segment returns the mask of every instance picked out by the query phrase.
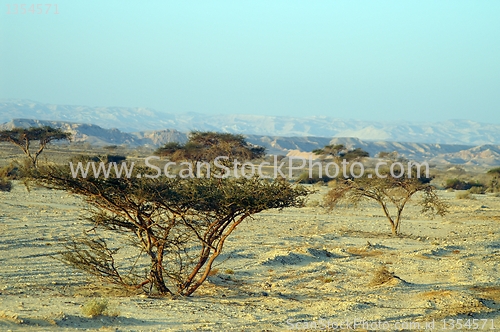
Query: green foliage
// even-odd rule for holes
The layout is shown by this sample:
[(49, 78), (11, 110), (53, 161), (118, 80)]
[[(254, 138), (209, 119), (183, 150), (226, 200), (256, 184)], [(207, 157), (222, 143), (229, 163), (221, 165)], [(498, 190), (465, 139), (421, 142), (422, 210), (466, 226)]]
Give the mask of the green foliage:
[(487, 173), (487, 174), (499, 176), (500, 174), (500, 167), (496, 167), (492, 169), (490, 169)]
[(490, 169), (487, 173), (487, 174), (492, 176), (489, 182), (488, 187), (488, 191), (493, 193), (497, 193), (500, 192), (500, 167), (495, 167), (497, 168)]
[(333, 179), (324, 175), (320, 176), (318, 172), (313, 172), (311, 178), (308, 170), (300, 174), (296, 180), (297, 183), (304, 184), (327, 183)]
[(369, 157), (369, 153), (365, 151), (360, 148), (352, 149), (347, 149), (344, 145), (340, 144), (334, 144), (332, 145), (328, 145), (321, 149), (316, 149), (311, 152), (315, 153), (313, 154), (330, 156), (336, 158), (341, 158), (347, 160), (347, 161), (361, 159), (367, 157)]
[(328, 145), (321, 149), (316, 149), (312, 151), (314, 153), (319, 155), (322, 154), (330, 155), (336, 157), (340, 156), (341, 152), (346, 150), (345, 146), (342, 144), (331, 144), (333, 145)]
[(356, 148), (356, 149), (349, 151), (343, 155), (343, 158), (347, 160), (351, 160), (360, 159), (362, 158), (369, 157), (369, 153), (365, 151), (360, 148)]
[(104, 156), (106, 160), (107, 163), (118, 163), (122, 162), (126, 160), (126, 156), (120, 155), (109, 155), (109, 154)]
[(238, 135), (226, 133), (206, 132), (191, 132), (187, 143), (183, 144), (175, 142), (168, 143), (155, 151), (156, 155), (169, 157), (171, 161), (205, 161), (212, 162), (216, 157), (225, 156), (232, 160), (237, 157), (241, 161), (250, 160), (263, 157), (265, 154), (265, 148), (247, 143), (242, 135)]
[(75, 164), (79, 162), (85, 163), (89, 162), (93, 162), (97, 163), (102, 162), (106, 164), (116, 162), (114, 163), (119, 163), (125, 161), (127, 157), (122, 155), (115, 155), (106, 154), (102, 155), (78, 155), (74, 156), (69, 160), (74, 164)]
[(382, 158), (390, 160), (394, 160), (394, 161), (398, 160), (398, 156), (399, 154), (395, 151), (391, 152), (383, 151), (382, 151), (377, 154), (378, 159), (379, 158)]
[(445, 189), (452, 188), (450, 189), (461, 190), (467, 190), (473, 187), (482, 187), (483, 185), (477, 182), (475, 183), (470, 183), (467, 181), (462, 180), (455, 178), (451, 179), (447, 179), (445, 185), (444, 184)]

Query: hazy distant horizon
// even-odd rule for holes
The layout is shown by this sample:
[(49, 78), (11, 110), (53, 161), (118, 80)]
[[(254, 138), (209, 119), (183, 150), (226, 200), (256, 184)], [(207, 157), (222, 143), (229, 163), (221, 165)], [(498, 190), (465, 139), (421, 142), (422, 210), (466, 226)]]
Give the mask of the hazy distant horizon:
[[(461, 118), (452, 118), (441, 120), (435, 120), (431, 119), (425, 120), (417, 120), (413, 121), (409, 120), (380, 120), (374, 121), (344, 117), (338, 117), (330, 115), (309, 115), (305, 114), (301, 115), (278, 115), (266, 114), (234, 113), (207, 113), (191, 111), (183, 112), (170, 112), (158, 110), (154, 108), (146, 106), (121, 106), (113, 105), (109, 106), (95, 105), (71, 104), (59, 104), (43, 102), (31, 99), (11, 98), (0, 98), (0, 103), (5, 102), (12, 102), (16, 101), (29, 102), (38, 104), (54, 106), (55, 105), (59, 106), (91, 108), (111, 108), (134, 109), (148, 109), (159, 113), (173, 115), (194, 114), (212, 116), (222, 116), (226, 115), (231, 116), (251, 116), (272, 117), (295, 118), (299, 119), (302, 118), (307, 119), (324, 117), (346, 121), (351, 121), (388, 124), (396, 124), (400, 123), (417, 124), (436, 124), (451, 121), (471, 121), (477, 123), (493, 124), (493, 122), (484, 122), (471, 119)], [(49, 119), (43, 119), (46, 120), (63, 121), (65, 120)]]
[(214, 0), (207, 2), (196, 1), (142, 2), (98, 1), (74, 2), (64, 0), (57, 3), (58, 12), (13, 14), (14, 3), (3, 1), (0, 23), (0, 60), (3, 64), (0, 74), (0, 99), (27, 99), (47, 104), (99, 107), (147, 107), (159, 112), (178, 113), (261, 115), (300, 117), (321, 116), (362, 121), (397, 122), (441, 122), (454, 119), (500, 124), (500, 26), (498, 1), (411, 1), (405, 2), (383, 1), (314, 1), (263, 1), (241, 2)]

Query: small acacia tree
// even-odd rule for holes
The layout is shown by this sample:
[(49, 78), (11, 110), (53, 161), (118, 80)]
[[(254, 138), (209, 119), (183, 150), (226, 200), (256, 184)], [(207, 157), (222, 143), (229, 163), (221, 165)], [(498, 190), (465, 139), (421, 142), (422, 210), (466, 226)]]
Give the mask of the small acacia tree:
[[(0, 131), (0, 141), (9, 142), (19, 147), (29, 159), (33, 167), (37, 168), (38, 158), (43, 151), (47, 145), (53, 141), (60, 140), (71, 140), (71, 134), (63, 131), (60, 129), (53, 128), (49, 126), (43, 127), (19, 128)], [(38, 145), (32, 152), (31, 144), (34, 141), (38, 141)]]
[(352, 204), (356, 206), (365, 199), (376, 201), (381, 206), (384, 213), (391, 226), (392, 235), (399, 235), (403, 211), (406, 205), (416, 193), (421, 193), (422, 197), (419, 203), (422, 207), (422, 213), (432, 216), (436, 214), (442, 216), (447, 212), (448, 205), (438, 197), (435, 187), (429, 183), (431, 179), (424, 177), (417, 177), (416, 172), (412, 172), (410, 177), (406, 174), (398, 178), (393, 177), (386, 171), (379, 170), (380, 177), (368, 172), (358, 178), (338, 180), (336, 184), (326, 195), (324, 199), (325, 206), (331, 209), (339, 204)]
[[(77, 239), (69, 242), (62, 256), (63, 261), (112, 282), (129, 287), (141, 287), (148, 292), (155, 290), (160, 295), (176, 294), (189, 297), (208, 277), (215, 259), (221, 254), (226, 239), (242, 222), (258, 212), (268, 209), (302, 206), (308, 191), (301, 187), (295, 187), (283, 180), (270, 181), (256, 178), (203, 177), (177, 178), (157, 177), (152, 179), (143, 175), (149, 170), (145, 168), (134, 168), (134, 172), (130, 178), (74, 178), (67, 166), (47, 166), (38, 169), (34, 174), (36, 182), (50, 188), (66, 190), (83, 196), (92, 208), (91, 216), (87, 218), (93, 223), (96, 236)], [(120, 236), (133, 237), (132, 246), (137, 249), (137, 258), (145, 256), (149, 262), (145, 275), (134, 272), (125, 275), (115, 254), (119, 248), (111, 249), (98, 230), (109, 230)]]
[(321, 149), (316, 149), (312, 151), (314, 154), (323, 156), (323, 158), (333, 157), (335, 159), (344, 159), (348, 161), (357, 160), (367, 157), (369, 157), (369, 153), (365, 151), (360, 148), (350, 149), (346, 148), (343, 144), (331, 144), (333, 145), (328, 145)]

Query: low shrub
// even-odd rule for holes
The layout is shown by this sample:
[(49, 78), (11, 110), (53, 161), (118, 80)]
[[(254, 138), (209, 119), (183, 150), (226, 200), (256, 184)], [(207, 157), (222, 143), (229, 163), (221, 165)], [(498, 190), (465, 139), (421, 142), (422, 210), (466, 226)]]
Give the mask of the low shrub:
[(298, 177), (296, 181), (297, 183), (304, 184), (327, 183), (333, 179), (324, 175), (320, 176), (318, 173), (312, 173), (310, 177), (310, 175), (308, 171), (301, 173)]
[(5, 177), (0, 177), (0, 191), (9, 192), (11, 191), (12, 187), (12, 181)]
[(469, 191), (472, 194), (485, 194), (485, 187), (481, 186), (474, 186), (470, 188)]
[(95, 298), (88, 301), (84, 304), (82, 308), (82, 312), (85, 316), (93, 318), (100, 316), (118, 316), (118, 312), (112, 309), (109, 304), (108, 300), (104, 299), (95, 299)]
[(456, 198), (459, 199), (471, 199), (469, 200), (475, 199), (472, 195), (470, 191), (466, 190), (464, 191), (462, 191), (456, 192)]
[(29, 169), (30, 165), (26, 162), (24, 162), (24, 165), (16, 163), (17, 162), (11, 162), (10, 164), (4, 167), (0, 168), (0, 178), (3, 178), (11, 180), (20, 180), (26, 177), (26, 169)]
[(455, 178), (453, 179), (447, 179), (445, 184), (444, 185), (445, 189), (463, 190), (467, 190), (471, 188), (472, 187), (468, 182)]
[(374, 272), (374, 275), (372, 279), (369, 284), (369, 286), (378, 286), (386, 283), (394, 279), (395, 278), (394, 273), (390, 272), (384, 265)]
[(481, 193), (479, 192), (484, 193), (484, 189), (485, 189), (483, 184), (477, 181), (472, 183), (467, 181), (462, 180), (455, 178), (451, 179), (447, 179), (444, 185), (445, 190), (446, 189), (463, 190), (468, 190), (472, 188), (478, 188), (473, 190), (477, 191), (475, 192)]

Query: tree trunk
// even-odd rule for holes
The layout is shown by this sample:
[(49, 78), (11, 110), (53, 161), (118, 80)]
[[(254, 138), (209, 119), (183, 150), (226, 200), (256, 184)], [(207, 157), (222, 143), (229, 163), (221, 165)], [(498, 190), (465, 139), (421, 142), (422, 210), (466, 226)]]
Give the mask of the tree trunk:
[(394, 223), (392, 223), (391, 226), (392, 234), (395, 236), (399, 235), (398, 234), (398, 225)]
[(152, 264), (150, 272), (150, 276), (152, 284), (155, 286), (160, 295), (165, 295), (169, 294), (172, 295), (172, 292), (166, 287), (163, 276), (162, 265), (157, 262), (156, 259), (152, 258)]

